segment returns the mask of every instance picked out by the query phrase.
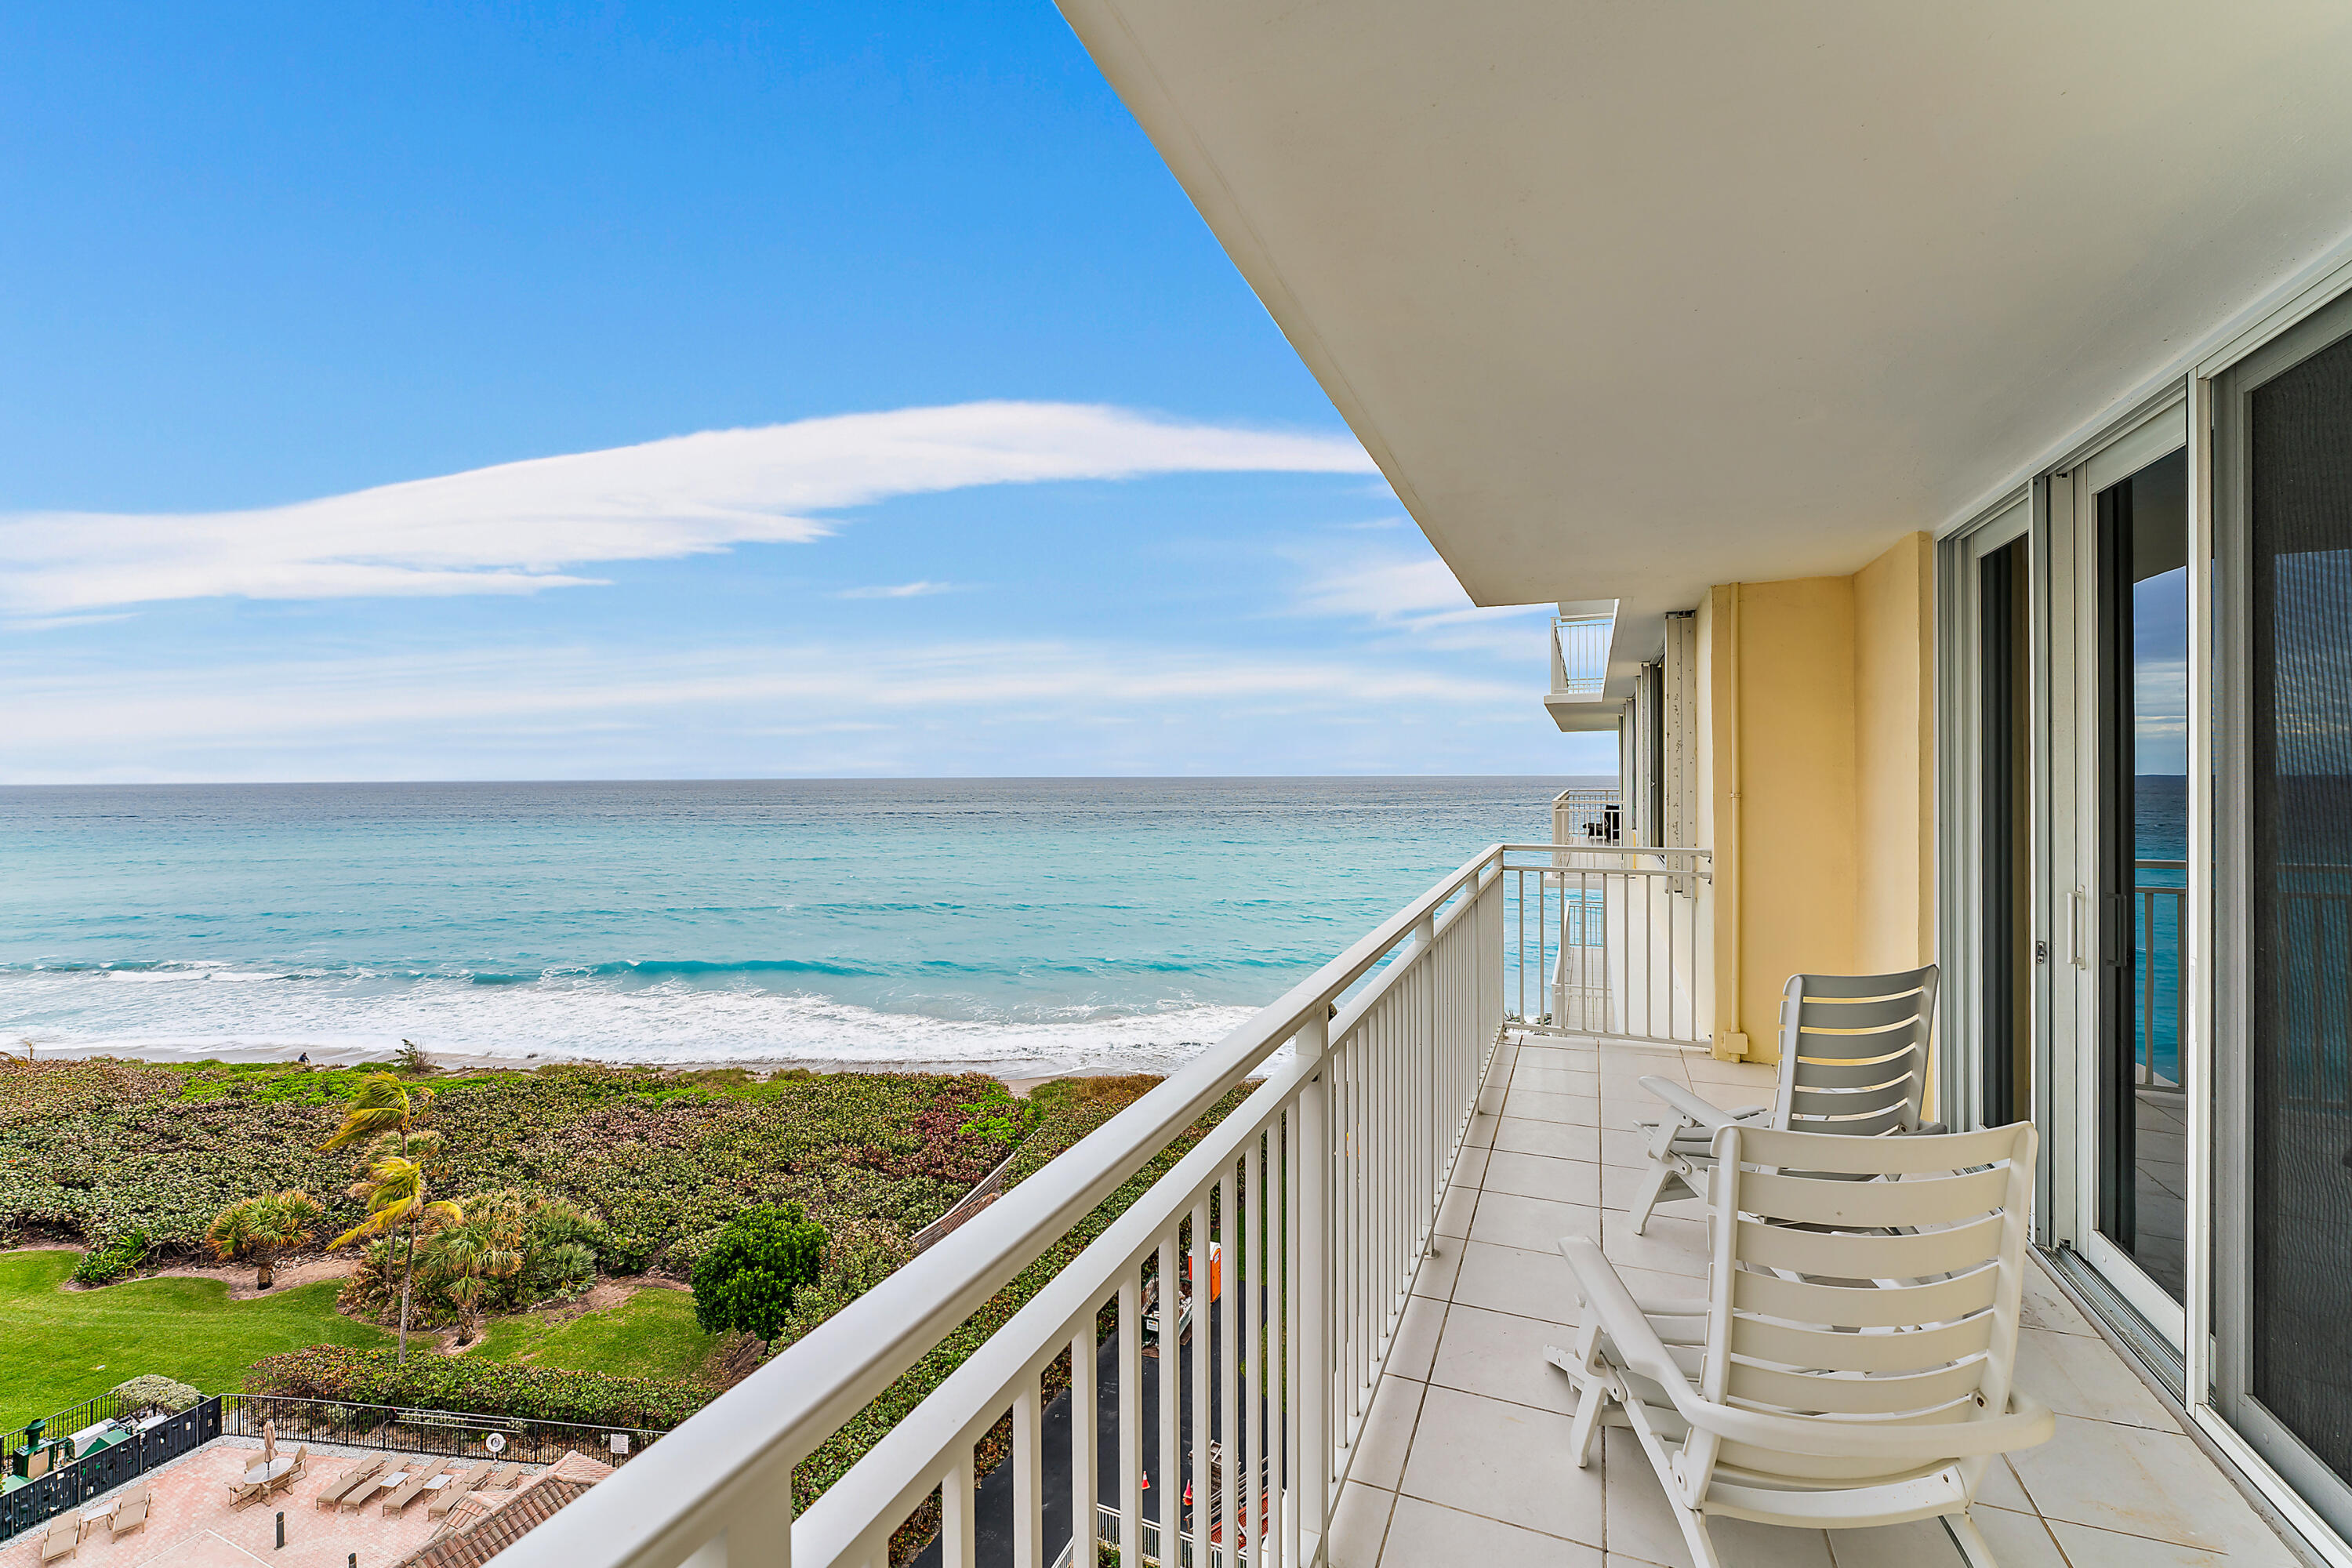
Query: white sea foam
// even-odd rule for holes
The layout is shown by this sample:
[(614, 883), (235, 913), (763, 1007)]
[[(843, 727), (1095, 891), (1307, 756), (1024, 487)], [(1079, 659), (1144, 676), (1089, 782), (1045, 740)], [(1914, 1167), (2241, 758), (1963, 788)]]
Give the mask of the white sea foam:
[[(12, 1038), (73, 1051), (187, 1059), (249, 1053), (388, 1053), (406, 1038), (436, 1054), (521, 1061), (567, 1059), (656, 1064), (778, 1060), (826, 1066), (944, 1065), (1023, 1076), (1096, 1070), (1167, 1070), (1249, 1018), (1253, 1009), (1169, 998), (1149, 1011), (1068, 1006), (1029, 1017), (972, 1018), (883, 1011), (817, 994), (754, 988), (707, 989), (678, 982), (628, 987), (596, 980), (556, 976), (524, 984), (481, 986), (461, 978), (423, 978), (386, 986), (365, 975), (290, 977), (281, 969), (188, 968), (163, 970), (66, 970), (0, 972), (0, 1014)], [(201, 982), (294, 979), (294, 983), (161, 985), (152, 1005), (118, 989), (103, 1007), (88, 1006), (91, 988), (167, 979)]]

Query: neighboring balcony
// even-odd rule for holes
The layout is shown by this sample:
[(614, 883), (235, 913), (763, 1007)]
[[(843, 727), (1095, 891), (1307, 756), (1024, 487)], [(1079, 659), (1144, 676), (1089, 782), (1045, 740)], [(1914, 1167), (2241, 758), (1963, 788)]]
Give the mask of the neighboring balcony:
[[(1565, 1385), (1543, 1349), (1570, 1342), (1578, 1311), (1558, 1237), (1587, 1235), (1634, 1278), (1704, 1279), (1704, 1223), (1669, 1205), (1636, 1237), (1623, 1210), (1640, 1176), (1641, 1075), (1660, 1074), (1727, 1107), (1769, 1098), (1769, 1068), (1719, 1062), (1674, 1035), (1701, 1033), (1704, 943), (1660, 950), (1678, 918), (1697, 936), (1709, 887), (1703, 852), (1550, 845), (1489, 847), (1084, 1141), (816, 1330), (496, 1560), (504, 1568), (886, 1568), (894, 1532), (936, 1498), (939, 1535), (916, 1561), (954, 1568), (1092, 1563), (1098, 1543), (1169, 1568), (1681, 1563), (1681, 1548), (1654, 1474), (1611, 1436), (1593, 1468), (1569, 1462)], [(2006, 1568), (2293, 1561), (2170, 1415), (2037, 1268), (2030, 1279), (2021, 1378), (2060, 1415), (2061, 1439), (2000, 1467), (1979, 1514)], [(1238, 1090), (1240, 1103), (795, 1521), (793, 1468), (1190, 1127)], [(1814, 1565), (1958, 1563), (1937, 1526), (1822, 1535), (1732, 1525), (1720, 1537), (1731, 1562)], [(1581, 994), (1582, 1019), (1562, 1021), (1563, 966), (1571, 952)]]
[(1550, 682), (1545, 700), (1547, 709), (1562, 731), (1613, 729), (1617, 722), (1617, 706), (1606, 702), (1610, 656), (1617, 612), (1613, 600), (1588, 604), (1562, 605), (1550, 627)]

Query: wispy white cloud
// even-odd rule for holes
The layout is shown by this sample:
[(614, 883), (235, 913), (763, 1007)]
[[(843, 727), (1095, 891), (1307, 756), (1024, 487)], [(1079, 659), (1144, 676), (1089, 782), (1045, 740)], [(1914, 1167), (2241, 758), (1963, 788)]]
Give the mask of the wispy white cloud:
[[(1135, 726), (1147, 750), (1117, 755), (1144, 772), (1175, 772), (1247, 722), (1276, 714), (1291, 745), (1303, 727), (1344, 728), (1376, 711), (1391, 742), (1424, 713), (1458, 725), (1493, 715), (1525, 716), (1523, 682), (1467, 679), (1401, 661), (1058, 641), (972, 641), (909, 648), (873, 643), (814, 643), (641, 654), (586, 647), (507, 649), (170, 669), (9, 672), (11, 742), (0, 754), (0, 784), (100, 777), (450, 776), (484, 765), (509, 778), (553, 743), (567, 746), (565, 770), (642, 775), (662, 749), (689, 736), (700, 756), (755, 757), (757, 772), (924, 771), (937, 767), (942, 741), (982, 730), (1057, 738), (1117, 723)], [(744, 748), (751, 740), (864, 736), (856, 753)], [(1314, 757), (1267, 754), (1261, 768), (1313, 772)]]
[(210, 513), (135, 514), (54, 511), (0, 514), (0, 613), (32, 618), (163, 600), (229, 595), (272, 599), (533, 593), (600, 583), (576, 567), (721, 552), (738, 543), (809, 542), (833, 531), (827, 513), (900, 496), (992, 484), (1129, 478), (1156, 473), (1244, 471), (1368, 472), (1374, 467), (1352, 439), (1168, 421), (1100, 405), (988, 402), (814, 419), (759, 428), (706, 432), (618, 448), (523, 461), (273, 508)]
[(961, 585), (929, 580), (919, 580), (898, 584), (860, 586), (839, 591), (833, 596), (847, 600), (872, 599), (897, 599), (928, 596), (961, 591)]
[(1363, 555), (1340, 564), (1321, 564), (1299, 590), (1292, 607), (1300, 614), (1359, 618), (1413, 637), (1420, 645), (1436, 648), (1488, 651), (1512, 657), (1530, 657), (1540, 647), (1539, 634), (1530, 628), (1528, 617), (1547, 613), (1544, 605), (1475, 606), (1444, 562), (1433, 555), (1417, 556), (1391, 552)]

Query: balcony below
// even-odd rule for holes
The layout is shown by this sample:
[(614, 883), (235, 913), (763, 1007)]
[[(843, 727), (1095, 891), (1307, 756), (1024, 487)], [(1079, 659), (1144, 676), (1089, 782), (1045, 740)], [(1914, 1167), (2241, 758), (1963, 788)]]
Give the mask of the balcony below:
[[(1644, 1163), (1633, 1120), (1653, 1112), (1636, 1080), (1660, 1074), (1727, 1108), (1769, 1100), (1772, 1070), (1654, 1045), (1516, 1034), (1496, 1052), (1461, 1158), (1339, 1502), (1328, 1552), (1333, 1568), (1427, 1568), (1470, 1562), (1489, 1568), (1687, 1564), (1657, 1479), (1623, 1430), (1611, 1430), (1592, 1468), (1580, 1472), (1568, 1457), (1569, 1388), (1543, 1357), (1546, 1344), (1569, 1345), (1579, 1309), (1557, 1237), (1595, 1236), (1633, 1289), (1681, 1295), (1707, 1274), (1697, 1203), (1664, 1204), (1643, 1237), (1632, 1235), (1628, 1208)], [(1974, 1514), (2004, 1568), (2293, 1568), (2298, 1560), (2115, 1350), (2038, 1265), (2029, 1268), (2019, 1359), (2021, 1385), (2058, 1413), (2057, 1439), (1995, 1464)], [(1958, 1568), (1963, 1560), (1937, 1522), (1826, 1534), (1724, 1521), (1714, 1526), (1721, 1555), (1745, 1568)]]

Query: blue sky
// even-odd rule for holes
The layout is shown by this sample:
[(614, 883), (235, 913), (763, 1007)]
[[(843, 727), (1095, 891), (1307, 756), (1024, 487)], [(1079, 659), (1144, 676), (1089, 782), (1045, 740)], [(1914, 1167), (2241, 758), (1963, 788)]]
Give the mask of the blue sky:
[(0, 256), (0, 670), (14, 714), (0, 731), (0, 780), (1599, 771), (1608, 753), (1545, 722), (1542, 615), (1471, 610), (1051, 6), (113, 5), (81, 1), (0, 7), (0, 187), (13, 231)]

